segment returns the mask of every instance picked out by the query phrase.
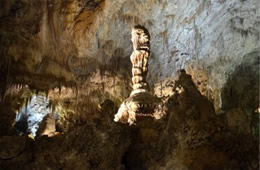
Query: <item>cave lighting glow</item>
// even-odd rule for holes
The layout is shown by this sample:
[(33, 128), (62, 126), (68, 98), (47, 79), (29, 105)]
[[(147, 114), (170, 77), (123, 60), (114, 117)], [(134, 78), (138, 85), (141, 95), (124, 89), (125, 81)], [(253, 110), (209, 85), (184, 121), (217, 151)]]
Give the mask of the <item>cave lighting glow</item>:
[(46, 115), (52, 112), (51, 109), (49, 100), (43, 95), (34, 95), (29, 103), (25, 106), (23, 106), (19, 113), (16, 116), (16, 120), (15, 126), (18, 131), (22, 134), (31, 134), (34, 138), (36, 135), (36, 133), (38, 129), (41, 122)]

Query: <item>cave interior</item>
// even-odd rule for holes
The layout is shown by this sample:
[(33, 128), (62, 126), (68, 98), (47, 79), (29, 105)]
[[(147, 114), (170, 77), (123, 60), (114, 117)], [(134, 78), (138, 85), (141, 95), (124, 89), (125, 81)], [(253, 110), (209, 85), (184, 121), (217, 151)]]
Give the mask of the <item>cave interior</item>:
[(222, 169), (229, 170), (259, 170), (259, 118), (260, 114), (259, 97), (260, 57), (260, 4), (258, 0), (121, 0), (114, 1), (103, 0), (0, 0), (0, 170), (15, 169), (49, 169), (53, 170), (68, 169), (85, 170), (89, 169), (144, 170), (218, 170)]

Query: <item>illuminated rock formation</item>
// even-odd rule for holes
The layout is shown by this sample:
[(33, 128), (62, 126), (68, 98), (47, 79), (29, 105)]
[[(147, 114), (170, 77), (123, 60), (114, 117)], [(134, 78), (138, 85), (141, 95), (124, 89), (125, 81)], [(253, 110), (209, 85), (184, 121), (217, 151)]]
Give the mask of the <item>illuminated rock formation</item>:
[(148, 30), (144, 27), (137, 25), (132, 30), (132, 38), (133, 48), (134, 50), (130, 58), (131, 58), (132, 66), (132, 76), (133, 90), (131, 94), (131, 96), (137, 93), (146, 92), (149, 90), (149, 86), (147, 82), (146, 81), (146, 77), (148, 70), (148, 61), (150, 53), (150, 45), (149, 40), (150, 42), (150, 36)]
[(146, 77), (148, 69), (148, 60), (150, 53), (150, 35), (147, 29), (143, 26), (137, 25), (132, 30), (132, 41), (134, 50), (131, 56), (132, 68), (132, 76), (133, 90), (131, 93), (130, 97), (125, 100), (121, 105), (116, 115), (115, 116), (114, 121), (118, 122), (119, 121), (123, 123), (129, 123), (130, 125), (135, 123), (137, 116), (152, 117), (156, 119), (160, 119), (165, 113), (165, 109), (160, 99), (156, 97), (149, 93), (149, 86), (146, 81)]

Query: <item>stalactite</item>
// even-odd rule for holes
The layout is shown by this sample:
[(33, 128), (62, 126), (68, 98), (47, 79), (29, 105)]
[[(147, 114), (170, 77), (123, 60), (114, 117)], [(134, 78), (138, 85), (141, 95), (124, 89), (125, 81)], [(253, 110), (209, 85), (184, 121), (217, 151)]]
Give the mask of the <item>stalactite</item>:
[(31, 102), (33, 96), (30, 96), (29, 98), (29, 102)]
[(37, 88), (35, 93), (37, 97), (39, 93), (39, 90)]
[(113, 93), (115, 93), (115, 89), (116, 79), (115, 81), (116, 78), (113, 74), (112, 78), (113, 76)]
[(163, 96), (162, 83), (162, 81), (160, 81), (160, 89), (161, 87), (160, 91), (162, 97)]
[(3, 89), (3, 97), (2, 101), (4, 102), (7, 94), (6, 92), (6, 88), (4, 91)]
[(18, 83), (18, 87), (17, 91), (20, 91), (21, 90), (21, 86), (23, 85), (19, 84)]
[(103, 94), (105, 94), (105, 83), (103, 81), (101, 84), (102, 87), (101, 88)]
[(8, 65), (6, 78), (6, 82), (8, 85), (9, 81), (9, 77), (11, 65), (12, 60), (10, 58), (8, 61)]
[(28, 98), (26, 98), (25, 107), (25, 113), (27, 114), (28, 101)]
[(14, 90), (12, 88), (10, 91), (10, 96), (12, 100), (13, 98)]
[(55, 106), (54, 103), (51, 103), (51, 114), (53, 115), (55, 110)]
[(78, 102), (79, 92), (77, 84), (75, 87), (76, 94), (75, 103), (75, 110), (77, 110), (78, 104)]
[(49, 90), (48, 88), (45, 92), (46, 100), (48, 100)]
[(60, 84), (58, 88), (59, 88), (59, 97), (61, 94), (61, 88), (62, 88)]

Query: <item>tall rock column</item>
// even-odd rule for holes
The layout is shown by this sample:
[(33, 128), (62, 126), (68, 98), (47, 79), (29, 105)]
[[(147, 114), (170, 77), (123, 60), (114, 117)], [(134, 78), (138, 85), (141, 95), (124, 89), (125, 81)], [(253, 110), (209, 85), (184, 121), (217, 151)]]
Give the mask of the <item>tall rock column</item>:
[(138, 25), (132, 29), (132, 38), (133, 48), (134, 50), (130, 58), (131, 58), (132, 66), (132, 76), (133, 90), (131, 94), (131, 96), (137, 93), (146, 92), (149, 90), (149, 86), (147, 82), (146, 83), (146, 78), (148, 70), (148, 59), (150, 55), (150, 35), (148, 31), (145, 27)]
[(132, 41), (134, 50), (130, 58), (132, 63), (132, 76), (133, 90), (130, 95), (121, 105), (116, 115), (115, 116), (114, 121), (119, 122), (117, 121), (124, 123), (135, 124), (137, 117), (151, 117), (156, 119), (160, 119), (162, 117), (166, 114), (166, 110), (165, 106), (161, 100), (150, 93), (149, 92), (149, 86), (146, 81), (146, 77), (148, 70), (148, 60), (150, 53), (150, 45), (149, 41), (150, 39), (150, 35), (147, 29), (143, 26), (137, 25), (132, 30)]

